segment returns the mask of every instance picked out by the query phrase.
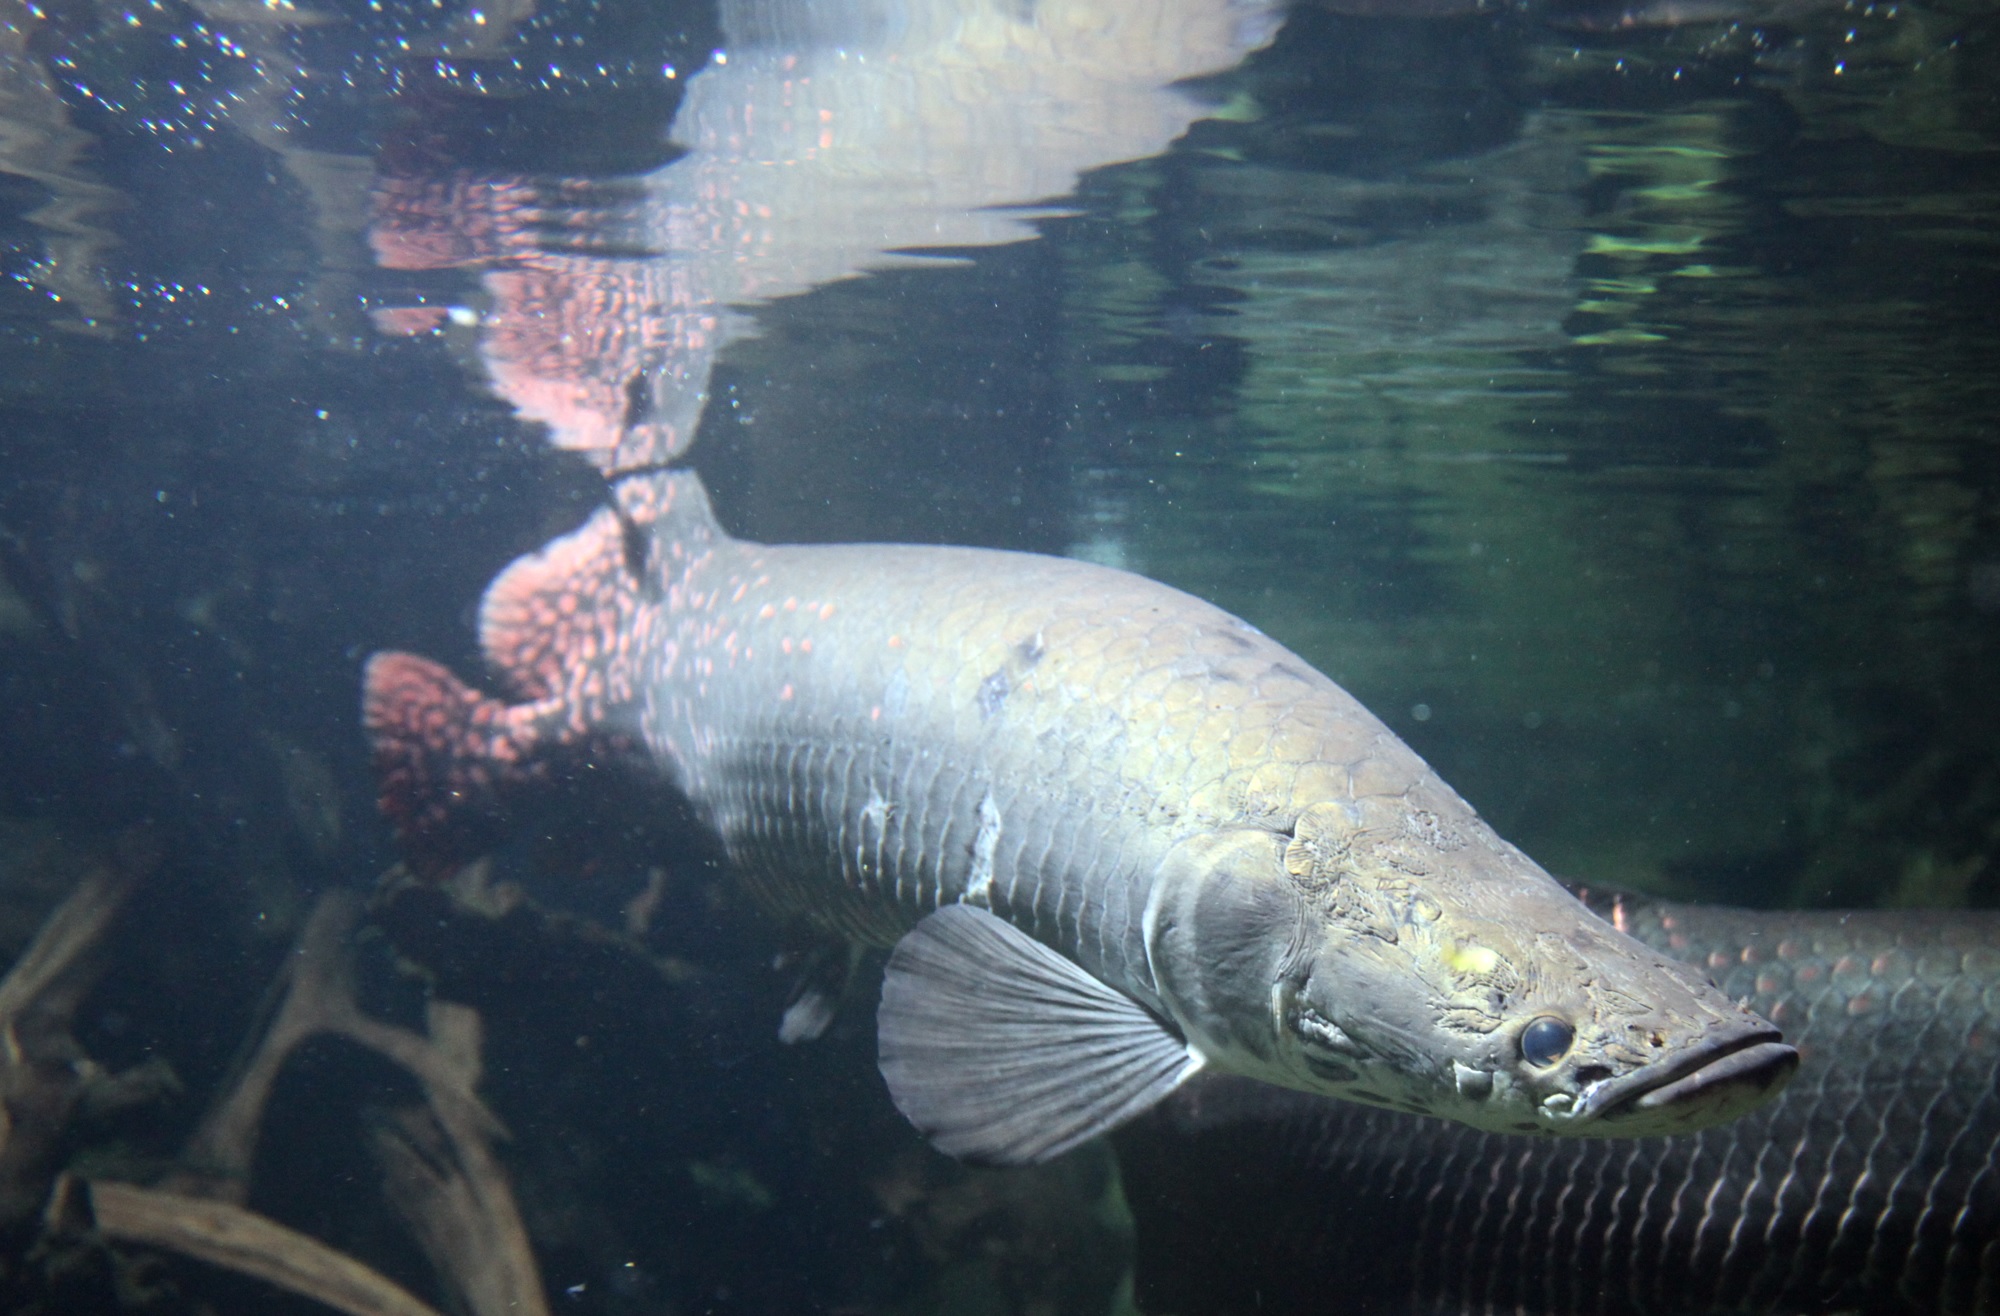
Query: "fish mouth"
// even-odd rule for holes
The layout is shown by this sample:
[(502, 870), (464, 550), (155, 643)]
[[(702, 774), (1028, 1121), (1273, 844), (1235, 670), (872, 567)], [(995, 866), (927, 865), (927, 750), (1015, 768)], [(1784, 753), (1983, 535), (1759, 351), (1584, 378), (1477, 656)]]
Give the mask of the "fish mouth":
[(1583, 1103), (1594, 1130), (1610, 1137), (1690, 1132), (1732, 1120), (1771, 1099), (1789, 1082), (1799, 1066), (1799, 1054), (1774, 1027), (1763, 1025), (1708, 1038), (1669, 1059), (1652, 1064), (1620, 1078), (1603, 1081), (1589, 1090)]

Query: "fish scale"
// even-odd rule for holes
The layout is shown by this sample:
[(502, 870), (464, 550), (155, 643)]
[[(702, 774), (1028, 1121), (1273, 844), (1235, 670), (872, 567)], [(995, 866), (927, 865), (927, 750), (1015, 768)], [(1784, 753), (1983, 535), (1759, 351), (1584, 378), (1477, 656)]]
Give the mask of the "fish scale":
[[(738, 655), (710, 654), (706, 617), (688, 612), (668, 621), (678, 640), (671, 670), (655, 670), (655, 683), (670, 684), (705, 655), (714, 659), (698, 690), (646, 729), (657, 752), (679, 766), (691, 795), (716, 800), (716, 823), (745, 872), (781, 907), (816, 915), (824, 899), (823, 856), (840, 855), (840, 882), (869, 901), (893, 904), (905, 918), (842, 922), (887, 945), (919, 914), (966, 894), (983, 799), (995, 802), (1001, 840), (991, 855), (995, 903), (1017, 911), (1034, 933), (1142, 1000), (1156, 999), (1138, 926), (1151, 875), (1171, 837), (1148, 827), (1162, 814), (1191, 826), (1214, 819), (1230, 773), (1255, 772), (1257, 761), (1227, 753), (1244, 720), (1242, 701), (1198, 719), (1150, 717), (1197, 707), (1217, 667), (1273, 645), (1236, 619), (1185, 596), (1173, 621), (1157, 620), (1158, 598), (1143, 599), (1136, 618), (1118, 612), (1127, 577), (1068, 560), (964, 550), (873, 545), (784, 549), (745, 545), (722, 547), (688, 575), (688, 591), (747, 613)], [(870, 795), (898, 800), (887, 827), (889, 862), (860, 864), (838, 838), (862, 833)], [(813, 755), (850, 754), (846, 773), (817, 772)], [(1128, 890), (1110, 923), (1100, 891)], [(840, 597), (830, 617), (798, 603)], [(892, 688), (903, 691), (900, 707), (874, 713)], [(1250, 716), (1277, 716), (1283, 705), (1254, 704)]]
[[(1989, 912), (1766, 912), (1599, 896), (1589, 902), (1634, 936), (1710, 969), (1722, 987), (1783, 1025), (1803, 1056), (1798, 1077), (1772, 1103), (1733, 1122), (1669, 1140), (1528, 1142), (1248, 1084), (1218, 1083), (1179, 1098), (1172, 1141), (1132, 1138), (1126, 1167), (1141, 1219), (1142, 1287), (1194, 1312), (1282, 1310), (1339, 1273), (1356, 1309), (1441, 1313), (1699, 1313), (1732, 1312), (1991, 1313), (2000, 1310), (2000, 916)], [(1257, 1183), (1257, 1230), (1241, 1237), (1217, 1228), (1234, 1217), (1228, 1190), (1204, 1200), (1188, 1184)], [(1229, 1180), (1201, 1176), (1211, 1159), (1229, 1166)]]

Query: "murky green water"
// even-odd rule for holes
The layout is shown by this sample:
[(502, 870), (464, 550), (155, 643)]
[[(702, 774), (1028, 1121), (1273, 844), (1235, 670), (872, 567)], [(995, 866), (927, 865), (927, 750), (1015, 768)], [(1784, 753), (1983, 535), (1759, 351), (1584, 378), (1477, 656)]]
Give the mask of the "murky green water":
[[(1606, 35), (1487, 20), (1372, 24), (1307, 13), (1230, 88), (1227, 119), (1200, 125), (1166, 159), (1104, 171), (1014, 280), (1059, 303), (1030, 327), (998, 322), (967, 355), (1025, 375), (1023, 336), (1054, 378), (1029, 429), (1050, 431), (1056, 484), (1030, 496), (1067, 500), (1067, 550), (1140, 569), (1226, 603), (1352, 686), (1512, 836), (1563, 874), (1724, 900), (1819, 904), (1990, 900), (1995, 730), (1986, 679), (2000, 627), (1993, 504), (1996, 383), (1993, 109), (1978, 16), (1920, 12), (1824, 10), (1780, 29), (1723, 24)], [(847, 516), (906, 518), (907, 500), (949, 501), (880, 461)], [(847, 342), (854, 315), (894, 322), (908, 293), (837, 295), (826, 339)], [(829, 436), (836, 451), (858, 451), (887, 422), (876, 412)], [(1005, 440), (943, 426), (932, 441), (978, 454)], [(755, 370), (776, 379), (779, 353), (748, 344)], [(917, 394), (885, 365), (871, 383)], [(952, 512), (919, 533), (950, 538)], [(803, 305), (784, 320), (815, 336)]]
[[(1229, 498), (1189, 498), (1198, 535), (1153, 550), (1321, 660), (1443, 760), (1463, 789), (1560, 870), (1741, 900), (1946, 899), (1981, 888), (1994, 788), (1981, 689), (1993, 642), (1994, 241), (1990, 136), (1981, 137), (1980, 85), (1948, 17), (1846, 11), (1769, 54), (1743, 28), (1568, 45), (1539, 35), (1505, 52), (1512, 103), (1465, 111), (1507, 120), (1492, 149), (1360, 167), (1305, 164), (1347, 116), (1243, 132), (1240, 161), (1195, 166), (1209, 194), (1257, 199), (1228, 207), (1191, 277), (1226, 293), (1229, 313), (1210, 323), (1249, 346), (1234, 413), (1205, 446)], [(1177, 561), (1226, 535), (1206, 569)], [(1234, 526), (1217, 501), (1252, 509)]]

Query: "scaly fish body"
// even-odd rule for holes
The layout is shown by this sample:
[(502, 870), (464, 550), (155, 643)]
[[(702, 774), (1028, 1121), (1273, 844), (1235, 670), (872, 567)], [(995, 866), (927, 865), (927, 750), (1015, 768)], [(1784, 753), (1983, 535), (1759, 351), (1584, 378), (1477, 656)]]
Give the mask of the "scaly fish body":
[(1001, 1161), (1049, 1156), (1153, 1103), (1203, 1064), (1290, 1086), (1517, 1132), (1638, 1133), (1682, 1130), (1734, 1116), (1780, 1087), (1796, 1058), (1770, 1027), (1682, 967), (1603, 924), (1490, 828), (1376, 718), (1292, 653), (1226, 612), (1145, 578), (1070, 560), (968, 549), (884, 546), (768, 547), (733, 540), (717, 529), (695, 476), (672, 474), (625, 482), (621, 507), (510, 569), (488, 594), (483, 640), (523, 703), (484, 701), (423, 660), (392, 654), (371, 664), (367, 714), (387, 774), (389, 807), (418, 840), (442, 818), (426, 795), (474, 795), (556, 746), (599, 734), (633, 739), (720, 836), (732, 860), (773, 906), (858, 940), (895, 946), (881, 1019), (884, 1071), (900, 1106), (948, 1150)]
[(1171, 1136), (1128, 1141), (1124, 1169), (1139, 1216), (1141, 1301), (1156, 1293), (1183, 1310), (1216, 1313), (1309, 1308), (1335, 1273), (1353, 1309), (1437, 1313), (1704, 1313), (1737, 1312), (1988, 1313), (2000, 1311), (2000, 915), (1989, 911), (1756, 911), (1594, 895), (1589, 903), (1646, 942), (1709, 969), (1724, 989), (1780, 1022), (1803, 1055), (1797, 1079), (1770, 1104), (1726, 1126), (1635, 1145), (1577, 1142), (1523, 1148), (1520, 1141), (1237, 1083), (1193, 1089), (1170, 1108)]

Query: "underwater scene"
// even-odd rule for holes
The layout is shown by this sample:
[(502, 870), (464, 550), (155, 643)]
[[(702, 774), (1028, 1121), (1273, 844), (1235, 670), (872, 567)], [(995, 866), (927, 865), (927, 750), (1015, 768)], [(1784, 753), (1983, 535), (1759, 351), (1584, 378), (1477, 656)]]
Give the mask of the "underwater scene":
[(2000, 6), (1959, 0), (0, 0), (0, 1312), (56, 1314), (1249, 1316), (1253, 1313), (2000, 1313)]

